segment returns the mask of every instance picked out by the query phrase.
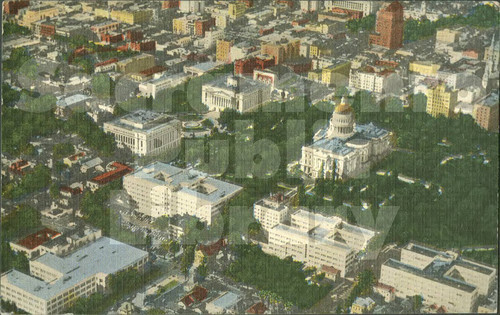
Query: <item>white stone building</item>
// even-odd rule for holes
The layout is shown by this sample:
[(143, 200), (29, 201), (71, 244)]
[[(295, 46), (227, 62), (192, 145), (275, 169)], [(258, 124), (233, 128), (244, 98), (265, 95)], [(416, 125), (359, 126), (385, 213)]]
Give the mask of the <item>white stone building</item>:
[(324, 3), (326, 10), (332, 10), (333, 8), (346, 9), (346, 10), (359, 11), (363, 13), (363, 17), (371, 14), (375, 14), (380, 6), (380, 4), (376, 1), (336, 1), (328, 0)]
[(133, 153), (142, 156), (161, 153), (175, 149), (180, 145), (181, 135), (181, 125), (180, 121), (169, 116), (150, 111), (140, 110), (126, 115), (111, 122), (105, 122), (103, 128), (106, 133), (113, 134), (118, 144), (130, 148)]
[(32, 314), (60, 314), (73, 305), (76, 299), (80, 297), (86, 297), (97, 292), (106, 292), (109, 285), (109, 276), (123, 270), (134, 268), (142, 271), (148, 259), (148, 253), (139, 249), (106, 237), (102, 237), (94, 242), (64, 257), (59, 257), (52, 253), (47, 253), (35, 259), (30, 261), (30, 276), (14, 269), (2, 274), (0, 293), (3, 300), (15, 303), (17, 307)]
[(488, 295), (492, 290), (496, 275), (496, 269), (464, 259), (458, 257), (457, 253), (439, 251), (413, 243), (410, 243), (401, 250), (401, 261), (389, 259), (382, 265), (380, 278), (379, 282), (393, 287), (397, 297), (404, 298), (409, 296), (422, 295), (425, 306), (434, 304), (445, 307), (448, 312), (455, 313), (470, 313), (476, 311), (476, 303), (479, 295)]
[(220, 212), (225, 203), (241, 191), (242, 187), (209, 177), (208, 174), (191, 169), (183, 169), (159, 162), (155, 162), (139, 169), (123, 178), (123, 187), (136, 203), (138, 207), (137, 211), (151, 217), (155, 218), (166, 215), (170, 216), (187, 214), (196, 217), (210, 225), (212, 221)]
[(180, 0), (179, 3), (179, 10), (184, 13), (203, 13), (205, 9), (205, 1), (203, 0)]
[(219, 78), (212, 82), (202, 85), (202, 103), (208, 106), (210, 111), (222, 111), (227, 108), (233, 109), (241, 112), (245, 112), (257, 109), (258, 106), (269, 101), (271, 96), (271, 87), (261, 82), (255, 81), (242, 77), (227, 76)]
[(142, 95), (146, 97), (151, 97), (154, 99), (156, 98), (159, 92), (177, 86), (187, 80), (188, 75), (184, 73), (169, 75), (165, 75), (161, 77), (145, 82), (139, 84), (139, 90)]
[(384, 158), (391, 150), (390, 137), (390, 133), (383, 129), (377, 127), (371, 123), (366, 125), (356, 125), (353, 110), (342, 98), (341, 104), (336, 107), (328, 125), (318, 131), (313, 138), (313, 144), (302, 147), (302, 156), (300, 162), (301, 169), (305, 174), (314, 178), (323, 177), (331, 178), (335, 174), (338, 178), (353, 177), (369, 169), (370, 165)]
[(277, 194), (272, 196), (262, 199), (258, 201), (254, 204), (254, 217), (261, 225), (264, 230), (268, 230), (290, 218), (290, 210), (286, 203), (285, 197), (281, 194)]
[(338, 217), (327, 217), (307, 211), (307, 210), (300, 209), (291, 215), (291, 226), (279, 223), (269, 230), (268, 244), (263, 246), (263, 250), (267, 253), (275, 255), (281, 258), (291, 256), (296, 260), (303, 261), (306, 265), (315, 266), (321, 269), (323, 266), (332, 267), (340, 271), (341, 276), (344, 277), (352, 268), (355, 261), (355, 257), (358, 252), (365, 249), (371, 239), (376, 234), (372, 231), (345, 223)]
[(403, 82), (400, 76), (395, 72), (387, 70), (377, 71), (372, 67), (367, 67), (363, 69), (351, 69), (349, 77), (349, 85), (352, 89), (365, 90), (375, 93), (381, 94), (382, 93), (399, 95), (401, 90), (403, 87)]

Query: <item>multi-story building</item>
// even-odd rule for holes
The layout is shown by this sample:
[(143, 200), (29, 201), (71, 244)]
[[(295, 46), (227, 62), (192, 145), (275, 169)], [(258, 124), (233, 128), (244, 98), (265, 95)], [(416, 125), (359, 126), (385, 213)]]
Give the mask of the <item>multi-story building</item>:
[(141, 156), (161, 153), (170, 150), (177, 148), (180, 144), (181, 132), (181, 122), (169, 116), (150, 111), (140, 110), (126, 115), (114, 121), (104, 123), (103, 129), (107, 133), (113, 134), (117, 143), (130, 148), (133, 153)]
[(99, 35), (103, 33), (114, 32), (112, 31), (117, 31), (120, 25), (120, 23), (118, 22), (111, 21), (107, 21), (92, 26), (91, 29), (93, 32)]
[(261, 225), (264, 230), (268, 230), (290, 218), (290, 208), (286, 205), (287, 199), (283, 194), (276, 194), (266, 198), (262, 199), (254, 203), (254, 217)]
[(17, 15), (20, 9), (24, 8), (29, 6), (30, 2), (29, 0), (14, 0), (12, 1), (7, 1), (3, 3), (4, 7), (4, 11), (6, 14), (10, 14)]
[(271, 96), (271, 87), (261, 82), (252, 80), (242, 77), (226, 76), (228, 77), (221, 77), (212, 82), (202, 85), (202, 103), (208, 106), (211, 111), (215, 110), (222, 111), (227, 108), (236, 110), (242, 113), (256, 109), (260, 105), (269, 101)]
[(247, 7), (246, 7), (245, 3), (241, 2), (232, 2), (228, 4), (228, 15), (231, 20), (235, 20), (243, 16), (244, 16), (245, 12)]
[(203, 44), (205, 49), (209, 49), (215, 46), (218, 40), (220, 40), (224, 38), (224, 31), (221, 29), (214, 29), (213, 26), (210, 30), (206, 30), (204, 35)]
[(94, 71), (95, 73), (99, 73), (103, 72), (112, 71), (116, 70), (116, 65), (118, 61), (118, 59), (117, 58), (113, 58), (99, 63), (96, 63), (94, 66)]
[(446, 45), (450, 44), (457, 43), (461, 34), (461, 30), (444, 29), (440, 29), (442, 30), (437, 30), (436, 35), (436, 43), (446, 44)]
[(410, 243), (401, 250), (401, 261), (389, 259), (382, 265), (380, 278), (379, 282), (393, 287), (397, 297), (403, 298), (418, 295), (422, 296), (424, 304), (429, 305), (436, 304), (444, 307), (448, 312), (457, 313), (470, 313), (475, 311), (478, 295), (488, 295), (493, 288), (496, 275), (496, 269), (461, 258), (455, 253), (439, 251), (413, 243)]
[(144, 41), (139, 41), (131, 42), (129, 46), (131, 50), (136, 51), (142, 52), (143, 51), (152, 51), (156, 50), (156, 42), (154, 41), (146, 41), (142, 40)]
[(155, 66), (155, 59), (153, 55), (147, 54), (141, 54), (141, 55), (122, 60), (116, 63), (116, 67), (117, 71), (125, 74), (136, 73), (146, 70)]
[(344, 277), (352, 268), (355, 261), (355, 257), (357, 253), (365, 248), (375, 233), (369, 230), (348, 224), (338, 217), (326, 217), (322, 215), (313, 213), (303, 209), (300, 209), (291, 215), (291, 225), (287, 225), (280, 223), (269, 229), (269, 233), (268, 244), (262, 247), (264, 251), (282, 258), (289, 256), (306, 264), (322, 268), (323, 266), (332, 267), (340, 271), (341, 276)]
[(302, 171), (309, 176), (316, 178), (324, 177), (329, 178), (335, 177), (342, 178), (355, 176), (369, 169), (370, 165), (384, 158), (391, 151), (390, 136), (389, 132), (372, 124), (360, 125), (355, 125), (353, 110), (343, 97), (341, 104), (336, 106), (328, 125), (321, 129), (314, 135), (312, 145), (302, 146), (302, 156), (300, 162), (300, 166)]
[(308, 0), (300, 0), (300, 6), (302, 11), (305, 12), (316, 12), (321, 10), (323, 6), (323, 2), (322, 1)]
[(210, 30), (211, 28), (215, 26), (215, 19), (213, 18), (205, 18), (207, 19), (202, 19), (198, 20), (195, 22), (194, 33), (195, 35), (203, 37), (205, 36), (206, 31)]
[(287, 61), (295, 59), (300, 56), (300, 39), (292, 39), (290, 40), (286, 40), (286, 42), (263, 42), (261, 45), (261, 54), (265, 55), (269, 55), (274, 57), (275, 63), (277, 65)]
[(498, 93), (492, 93), (479, 101), (474, 105), (473, 112), (473, 116), (477, 124), (483, 128), (489, 131), (498, 131), (499, 125), (499, 97)]
[(18, 308), (33, 314), (60, 314), (73, 305), (78, 298), (85, 297), (97, 292), (105, 292), (109, 290), (109, 277), (117, 272), (134, 268), (142, 271), (148, 259), (148, 253), (139, 249), (106, 237), (102, 237), (94, 242), (78, 250), (67, 256), (60, 257), (52, 253), (47, 253), (35, 259), (30, 261), (30, 276), (14, 269), (1, 274), (1, 293), (2, 299), (14, 303)]
[(112, 10), (110, 14), (111, 19), (119, 21), (123, 23), (132, 24), (140, 24), (149, 22), (153, 14), (153, 10)]
[(389, 49), (397, 49), (402, 47), (403, 41), (403, 31), (404, 27), (403, 12), (403, 6), (397, 1), (390, 3), (385, 3), (380, 9), (377, 14), (377, 19), (375, 31), (375, 34), (370, 34), (369, 43), (375, 45), (385, 47)]
[(220, 39), (216, 41), (216, 60), (221, 62), (230, 63), (232, 62), (231, 57), (231, 48), (234, 43), (232, 40), (228, 40)]
[(187, 214), (196, 217), (210, 225), (215, 218), (220, 212), (225, 203), (241, 191), (242, 187), (209, 177), (209, 175), (192, 169), (182, 169), (159, 162), (155, 162), (136, 171), (124, 177), (122, 186), (137, 204), (139, 212), (155, 218), (166, 215), (170, 216)]
[(203, 13), (205, 8), (205, 1), (203, 0), (179, 0), (179, 10), (184, 13)]
[(109, 19), (111, 18), (111, 12), (108, 7), (96, 7), (93, 12), (95, 16), (99, 18), (99, 17)]
[(322, 69), (321, 78), (322, 83), (327, 85), (344, 86), (349, 83), (349, 75), (351, 66), (350, 62), (343, 62), (338, 64), (327, 67)]
[(402, 87), (402, 81), (399, 75), (394, 70), (375, 67), (367, 66), (360, 69), (351, 69), (349, 76), (349, 86), (354, 89), (365, 90), (378, 94), (385, 93), (398, 93)]
[(139, 90), (143, 96), (156, 98), (159, 92), (169, 88), (174, 87), (182, 83), (187, 80), (188, 76), (189, 75), (183, 73), (172, 75), (165, 75), (159, 78), (155, 79), (148, 82), (142, 83), (139, 86)]
[(349, 11), (353, 11), (362, 12), (362, 16), (365, 16), (376, 13), (376, 12), (379, 7), (379, 3), (376, 1), (335, 1), (329, 0), (325, 2), (325, 8), (330, 11), (336, 9), (341, 9)]
[(30, 7), (27, 9), (22, 18), (19, 22), (19, 25), (27, 27), (31, 29), (33, 28), (32, 23), (40, 20), (44, 20), (47, 18), (51, 18), (59, 15), (59, 10), (57, 7), (48, 5), (39, 5), (41, 6)]
[(449, 117), (453, 115), (456, 104), (457, 106), (457, 101), (458, 91), (450, 89), (445, 83), (440, 83), (428, 88), (426, 93), (427, 99), (426, 112), (434, 117), (438, 117), (440, 115), (447, 117)]

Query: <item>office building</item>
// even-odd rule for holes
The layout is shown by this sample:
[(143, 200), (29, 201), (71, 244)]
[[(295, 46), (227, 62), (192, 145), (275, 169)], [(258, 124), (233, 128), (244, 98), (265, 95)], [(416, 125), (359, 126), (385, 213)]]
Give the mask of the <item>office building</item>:
[(243, 16), (244, 16), (246, 9), (247, 8), (245, 3), (241, 2), (233, 2), (228, 4), (228, 15), (231, 20), (235, 20)]
[(353, 11), (362, 13), (361, 17), (366, 16), (371, 14), (375, 14), (380, 4), (376, 1), (338, 1), (326, 0), (325, 3), (325, 7), (327, 10), (336, 12), (336, 9), (340, 9), (344, 10), (348, 12)]
[(155, 218), (166, 215), (170, 216), (187, 214), (196, 217), (210, 225), (212, 221), (220, 212), (225, 203), (241, 191), (242, 187), (212, 178), (208, 174), (191, 169), (182, 169), (159, 162), (155, 162), (136, 171), (124, 177), (122, 186), (136, 203), (138, 207), (137, 211), (144, 214)]
[(446, 84), (442, 83), (438, 83), (428, 88), (426, 93), (427, 99), (426, 112), (434, 117), (441, 115), (445, 117), (450, 117), (453, 115), (456, 104), (457, 106), (457, 101), (458, 91), (448, 88)]
[(203, 0), (179, 0), (179, 10), (184, 13), (203, 13), (204, 11), (205, 5), (205, 1)]
[(281, 223), (269, 229), (269, 233), (268, 244), (263, 245), (263, 250), (267, 253), (275, 255), (281, 258), (291, 256), (296, 260), (304, 262), (307, 266), (315, 266), (318, 268), (325, 266), (332, 267), (339, 271), (343, 278), (352, 268), (354, 264), (356, 254), (365, 248), (373, 236), (375, 235), (373, 231), (351, 225), (344, 222), (338, 217), (326, 217), (322, 215), (313, 213), (303, 209), (300, 209), (291, 215), (291, 225), (286, 225)]
[(52, 253), (46, 253), (30, 262), (30, 276), (14, 269), (1, 274), (1, 295), (3, 300), (15, 303), (18, 308), (33, 314), (60, 314), (73, 305), (78, 298), (85, 297), (97, 292), (109, 292), (109, 276), (115, 274), (120, 271), (135, 268), (142, 271), (148, 259), (148, 253), (118, 241), (106, 237), (102, 237), (67, 256), (60, 257)]
[(330, 178), (335, 177), (340, 178), (353, 177), (369, 169), (370, 165), (382, 159), (391, 152), (390, 136), (389, 132), (370, 123), (365, 125), (356, 125), (353, 110), (343, 97), (341, 104), (336, 106), (328, 125), (321, 129), (314, 135), (312, 144), (307, 146), (302, 146), (302, 156), (300, 162), (301, 170), (306, 174), (314, 178), (323, 177)]
[(261, 225), (264, 230), (268, 230), (281, 223), (283, 223), (290, 218), (290, 209), (286, 204), (288, 200), (284, 195), (280, 193), (271, 196), (260, 200), (254, 203), (254, 217)]
[(104, 123), (103, 129), (107, 133), (113, 134), (118, 144), (126, 146), (135, 154), (141, 156), (161, 153), (176, 148), (180, 145), (181, 131), (181, 124), (178, 120), (166, 115), (150, 111), (143, 110), (139, 110), (132, 113), (128, 114), (113, 121)]
[(300, 55), (300, 39), (287, 39), (280, 41), (262, 42), (261, 47), (261, 55), (268, 55), (274, 57), (275, 63), (277, 65), (285, 62), (291, 60), (298, 58)]
[(393, 93), (397, 94), (403, 86), (402, 80), (398, 74), (394, 70), (377, 67), (366, 66), (360, 69), (351, 69), (349, 76), (349, 86), (354, 89), (365, 90), (375, 93), (380, 94), (384, 93), (388, 94)]
[(402, 47), (403, 41), (403, 31), (404, 27), (403, 12), (403, 6), (397, 1), (390, 3), (385, 3), (380, 9), (377, 14), (377, 19), (376, 23), (375, 34), (370, 34), (369, 43), (375, 45), (384, 47), (390, 49), (397, 49)]
[(112, 10), (110, 16), (111, 19), (119, 21), (123, 23), (132, 24), (130, 25), (137, 24), (148, 23), (153, 15), (153, 10), (120, 10), (118, 11)]
[(389, 259), (382, 266), (379, 282), (394, 287), (396, 296), (402, 298), (418, 295), (422, 296), (425, 305), (435, 304), (444, 307), (449, 313), (470, 313), (475, 312), (476, 303), (479, 295), (487, 295), (492, 291), (496, 273), (496, 269), (464, 259), (458, 257), (457, 253), (439, 251), (413, 243), (410, 243), (401, 250), (401, 261)]
[(271, 96), (271, 87), (261, 82), (242, 77), (228, 76), (224, 76), (202, 86), (202, 103), (207, 106), (208, 106), (210, 111), (222, 111), (227, 108), (233, 109), (242, 113), (245, 112), (257, 109), (259, 105), (261, 105), (269, 101)]
[(152, 68), (155, 64), (155, 59), (153, 55), (145, 54), (140, 55), (136, 56), (126, 59), (120, 61), (116, 63), (116, 67), (117, 71), (125, 74), (136, 73)]

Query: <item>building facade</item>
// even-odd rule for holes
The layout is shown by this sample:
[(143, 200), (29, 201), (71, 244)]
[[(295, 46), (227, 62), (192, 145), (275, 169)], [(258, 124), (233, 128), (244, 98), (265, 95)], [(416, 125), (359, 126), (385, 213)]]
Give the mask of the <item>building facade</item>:
[(450, 89), (444, 83), (440, 83), (428, 88), (426, 93), (427, 99), (426, 112), (434, 117), (437, 117), (441, 115), (445, 117), (451, 117), (454, 113), (455, 106), (457, 105), (457, 101), (458, 91)]
[(377, 13), (377, 20), (375, 29), (376, 33), (370, 35), (369, 43), (375, 45), (384, 47), (390, 49), (397, 49), (402, 47), (403, 41), (404, 20), (403, 19), (403, 6), (397, 1), (384, 4)]
[(266, 198), (262, 199), (258, 201), (254, 204), (254, 217), (261, 225), (264, 230), (269, 230), (278, 224), (282, 223), (290, 217), (290, 210), (286, 203), (286, 198), (281, 194), (277, 194)]
[(132, 57), (124, 60), (117, 62), (116, 67), (117, 71), (125, 74), (136, 73), (149, 69), (155, 66), (155, 59), (153, 55), (145, 54), (140, 54), (142, 55)]
[(215, 218), (220, 212), (225, 203), (242, 190), (240, 186), (235, 185), (209, 177), (207, 174), (191, 169), (182, 169), (160, 162), (156, 162), (137, 170), (131, 174), (124, 177), (122, 186), (137, 204), (139, 212), (154, 218), (166, 215), (170, 216), (187, 214), (196, 217), (210, 225)]
[(169, 116), (149, 111), (139, 110), (126, 115), (114, 121), (104, 123), (103, 129), (107, 133), (113, 134), (118, 144), (126, 146), (135, 154), (141, 156), (157, 154), (176, 149), (180, 145), (181, 133), (181, 122)]
[(1, 274), (1, 295), (4, 300), (15, 303), (17, 307), (31, 314), (60, 314), (73, 305), (78, 298), (85, 297), (97, 292), (106, 292), (109, 288), (109, 276), (123, 270), (134, 269), (142, 271), (148, 259), (148, 253), (118, 241), (103, 236), (94, 242), (64, 257), (60, 257), (52, 253), (46, 253), (36, 259), (30, 261), (30, 276), (14, 269)]
[(365, 16), (376, 13), (376, 12), (379, 7), (378, 1), (336, 1), (326, 0), (325, 5), (326, 9), (331, 10), (337, 8), (350, 11), (355, 11), (362, 12), (362, 16)]
[(222, 77), (202, 86), (202, 103), (210, 108), (208, 110), (215, 111), (222, 111), (227, 108), (236, 110), (243, 113), (249, 111), (257, 109), (257, 107), (269, 101), (271, 96), (271, 87), (261, 82), (252, 80), (242, 77), (226, 76), (228, 77)]
[(473, 117), (478, 125), (485, 129), (489, 131), (498, 131), (499, 125), (499, 95), (496, 93), (492, 93), (481, 100), (474, 105), (473, 112)]
[(377, 127), (371, 123), (366, 125), (355, 125), (353, 109), (344, 100), (336, 107), (328, 125), (318, 131), (313, 138), (313, 144), (302, 147), (302, 156), (300, 162), (301, 169), (305, 174), (314, 178), (323, 177), (330, 178), (335, 177), (339, 178), (352, 177), (357, 175), (369, 169), (370, 165), (382, 159), (391, 152), (390, 133), (383, 129)]

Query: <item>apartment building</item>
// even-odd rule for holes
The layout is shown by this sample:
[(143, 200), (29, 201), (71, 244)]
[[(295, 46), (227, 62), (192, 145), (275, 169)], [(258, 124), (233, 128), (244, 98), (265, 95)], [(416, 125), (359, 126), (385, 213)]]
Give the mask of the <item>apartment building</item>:
[(202, 103), (208, 106), (210, 111), (222, 111), (227, 108), (233, 109), (242, 113), (256, 109), (260, 105), (269, 101), (271, 96), (271, 87), (261, 82), (248, 79), (243, 77), (228, 76), (224, 76), (202, 86)]
[(183, 169), (159, 162), (155, 162), (136, 171), (124, 177), (122, 186), (136, 203), (138, 207), (137, 211), (146, 215), (156, 218), (165, 215), (170, 216), (187, 214), (196, 217), (210, 225), (212, 221), (220, 212), (225, 203), (241, 191), (243, 187), (212, 178), (208, 174), (191, 169)]
[(450, 44), (457, 43), (461, 34), (461, 30), (444, 29), (440, 29), (442, 30), (437, 30), (436, 35), (436, 43), (449, 45)]
[(410, 243), (401, 250), (401, 261), (389, 259), (382, 265), (380, 278), (379, 282), (393, 287), (397, 297), (403, 298), (416, 295), (422, 296), (425, 306), (434, 304), (442, 306), (450, 313), (466, 313), (475, 312), (478, 295), (487, 295), (492, 291), (496, 273), (496, 269), (461, 258), (454, 252), (444, 252), (413, 243)]
[(179, 0), (179, 10), (184, 13), (203, 13), (205, 8), (205, 1), (203, 0)]
[(107, 133), (113, 134), (117, 143), (130, 148), (133, 153), (142, 156), (156, 154), (177, 148), (180, 144), (181, 134), (181, 125), (180, 121), (167, 115), (145, 110), (139, 110), (132, 113), (128, 114), (113, 121), (104, 123), (103, 129)]
[[(275, 63), (277, 65), (285, 62), (291, 60), (298, 58), (300, 55), (300, 39), (283, 39), (279, 40), (267, 42), (262, 42), (261, 47), (261, 54), (265, 55), (269, 55), (274, 57)], [(270, 37), (275, 34), (271, 34)]]
[(269, 230), (280, 223), (284, 223), (290, 216), (290, 208), (286, 205), (287, 199), (283, 194), (276, 194), (269, 197), (260, 200), (254, 203), (254, 217), (261, 225), (264, 230)]
[(122, 60), (117, 62), (116, 67), (117, 71), (125, 74), (136, 73), (149, 69), (155, 66), (155, 59), (153, 55), (147, 54), (141, 54), (141, 55)]
[(231, 56), (230, 51), (231, 53), (231, 47), (233, 46), (234, 42), (231, 40), (218, 39), (216, 42), (216, 60), (221, 62), (230, 63), (231, 63)]
[(106, 292), (109, 288), (109, 276), (123, 270), (134, 268), (142, 271), (148, 259), (148, 253), (118, 241), (106, 237), (102, 237), (94, 242), (64, 257), (60, 257), (52, 253), (47, 253), (35, 259), (30, 261), (30, 275), (12, 269), (2, 274), (0, 291), (3, 300), (15, 303), (17, 307), (29, 313), (36, 314), (60, 314), (73, 305), (78, 298), (85, 297), (97, 292)]
[(445, 117), (450, 117), (453, 115), (456, 104), (457, 106), (457, 101), (458, 91), (450, 89), (445, 83), (439, 83), (432, 86), (427, 89), (426, 97), (427, 96), (426, 112), (434, 117), (439, 117), (437, 116), (442, 115)]
[(228, 4), (228, 15), (231, 20), (235, 20), (243, 16), (244, 16), (247, 6), (242, 2), (233, 2)]
[(492, 93), (479, 101), (474, 105), (473, 112), (473, 116), (477, 124), (483, 128), (489, 131), (498, 131), (499, 125), (499, 93)]
[(361, 250), (363, 250), (374, 235), (374, 232), (363, 228), (355, 227), (344, 222), (339, 217), (326, 217), (319, 214), (312, 213), (304, 209), (300, 209), (291, 215), (291, 225), (287, 225), (280, 223), (269, 229), (268, 245), (263, 246), (263, 250), (268, 253), (283, 258), (291, 256), (295, 259), (303, 262), (307, 265), (315, 266), (319, 268), (323, 268), (323, 266), (332, 267), (339, 271), (343, 278), (351, 269), (354, 263), (356, 254)]
[(349, 77), (351, 65), (350, 62), (342, 62), (335, 65), (330, 66), (322, 69), (321, 76), (321, 82), (327, 85), (344, 86), (349, 83)]

